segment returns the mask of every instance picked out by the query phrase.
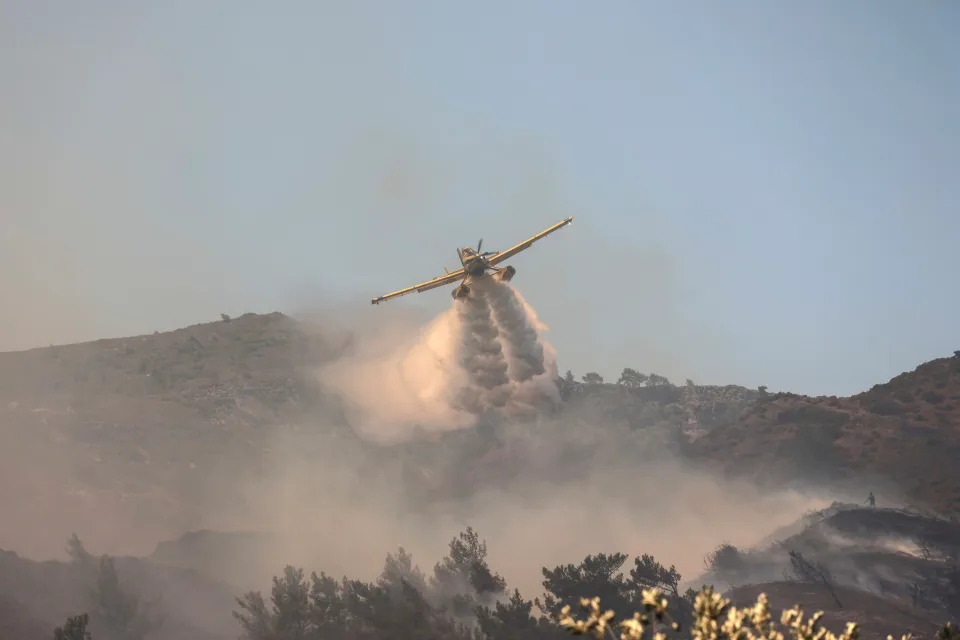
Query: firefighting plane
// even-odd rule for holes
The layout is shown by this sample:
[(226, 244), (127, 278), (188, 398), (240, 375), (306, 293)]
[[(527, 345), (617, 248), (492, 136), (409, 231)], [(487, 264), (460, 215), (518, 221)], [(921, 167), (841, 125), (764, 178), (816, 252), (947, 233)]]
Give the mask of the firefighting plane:
[(446, 274), (425, 282), (372, 299), (370, 303), (375, 304), (411, 293), (426, 291), (461, 280), (460, 284), (451, 291), (454, 300), (466, 298), (470, 292), (470, 284), (486, 277), (493, 277), (501, 281), (510, 282), (517, 270), (512, 266), (499, 267), (498, 264), (529, 247), (536, 241), (571, 223), (573, 217), (569, 217), (503, 252), (497, 251), (481, 252), (482, 237), (475, 251), (472, 247), (457, 248), (457, 252), (462, 265), (460, 269), (452, 272), (445, 270)]

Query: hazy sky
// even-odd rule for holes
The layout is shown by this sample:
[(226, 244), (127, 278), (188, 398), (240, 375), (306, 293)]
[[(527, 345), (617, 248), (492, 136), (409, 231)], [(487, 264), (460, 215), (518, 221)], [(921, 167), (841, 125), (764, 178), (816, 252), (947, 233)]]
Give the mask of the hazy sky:
[[(355, 318), (397, 312), (368, 304), (371, 297), (428, 279), (458, 265), (454, 248), (484, 238), (484, 248), (501, 249), (571, 214), (574, 225), (513, 259), (516, 285), (547, 324), (563, 370), (595, 370), (614, 380), (624, 366), (705, 382), (733, 382), (810, 393), (848, 394), (960, 348), (960, 37), (960, 6), (954, 3), (872, 2), (534, 2), (54, 2), (0, 0), (0, 350), (167, 329), (216, 319), (218, 315), (336, 305)], [(392, 302), (437, 313), (451, 304), (448, 289)]]

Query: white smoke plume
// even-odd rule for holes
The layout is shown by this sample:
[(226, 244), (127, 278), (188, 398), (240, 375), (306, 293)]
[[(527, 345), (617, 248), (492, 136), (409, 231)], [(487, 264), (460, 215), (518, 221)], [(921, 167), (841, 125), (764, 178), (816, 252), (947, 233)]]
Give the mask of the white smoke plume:
[(475, 426), (481, 416), (535, 417), (559, 403), (554, 351), (540, 333), (545, 329), (532, 309), (512, 286), (489, 277), (470, 284), (471, 292), (467, 298), (453, 301), (453, 307), (436, 318), (417, 335), (398, 336), (379, 333), (375, 336), (358, 336), (359, 351), (320, 370), (322, 384), (342, 396), (350, 424), (363, 436), (386, 444), (407, 440), (419, 432), (440, 432)]
[(481, 414), (491, 407), (502, 407), (508, 399), (509, 390), (508, 365), (499, 336), (498, 328), (493, 322), (486, 294), (483, 288), (474, 286), (468, 298), (454, 302), (460, 325), (460, 364), (469, 377), (469, 383), (460, 389), (456, 404), (473, 414)]
[(510, 378), (521, 383), (545, 372), (543, 346), (538, 339), (537, 330), (531, 323), (523, 304), (513, 288), (503, 282), (492, 279), (484, 279), (484, 292), (489, 303), (496, 323), (500, 329), (510, 356)]

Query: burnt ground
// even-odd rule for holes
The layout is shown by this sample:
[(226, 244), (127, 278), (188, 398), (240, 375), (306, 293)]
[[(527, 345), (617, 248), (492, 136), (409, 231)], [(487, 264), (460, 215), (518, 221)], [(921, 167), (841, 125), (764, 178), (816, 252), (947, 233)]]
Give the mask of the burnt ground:
[(960, 514), (960, 356), (933, 360), (853, 397), (810, 397), (784, 393), (766, 395), (744, 410), (737, 420), (714, 429), (689, 447), (693, 456), (733, 474), (761, 478), (766, 482), (794, 483), (815, 477), (821, 485), (837, 484), (853, 479), (881, 484), (906, 502), (938, 512)]
[[(960, 617), (960, 524), (932, 516), (893, 509), (873, 508), (838, 503), (827, 509), (807, 515), (792, 532), (752, 549), (743, 549), (727, 555), (692, 583), (720, 583), (737, 602), (764, 589), (778, 609), (799, 603), (810, 613), (819, 608), (828, 613), (827, 620), (869, 621), (872, 628), (884, 638), (888, 632), (896, 637), (908, 630), (916, 634), (929, 629)], [(800, 562), (791, 559), (790, 553), (799, 554)]]

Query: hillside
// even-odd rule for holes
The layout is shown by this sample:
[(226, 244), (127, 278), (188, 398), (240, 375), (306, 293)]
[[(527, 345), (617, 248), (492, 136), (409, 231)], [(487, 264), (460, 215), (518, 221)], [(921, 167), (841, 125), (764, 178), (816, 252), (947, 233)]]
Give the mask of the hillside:
[(151, 546), (159, 535), (174, 535), (200, 523), (206, 497), (239, 474), (256, 477), (274, 429), (335, 408), (334, 402), (325, 401), (310, 376), (312, 368), (339, 349), (307, 326), (277, 313), (265, 315), (250, 314), (225, 322), (206, 323), (170, 332), (0, 354), (0, 499), (15, 526), (0, 530), (0, 545), (37, 558), (61, 551), (64, 534), (105, 517), (116, 525), (91, 532), (90, 539), (95, 545), (123, 553), (141, 550), (123, 546), (136, 538)]
[[(941, 510), (957, 509), (960, 492), (956, 463), (960, 455), (960, 358), (937, 359), (854, 398), (812, 398), (790, 394), (769, 394), (736, 386), (672, 385), (656, 376), (653, 386), (557, 380), (564, 401), (557, 427), (491, 425), (386, 449), (360, 442), (346, 425), (337, 397), (325, 394), (314, 374), (317, 366), (344, 353), (350, 341), (328, 330), (275, 313), (195, 325), (171, 332), (0, 354), (0, 496), (16, 526), (0, 531), (0, 545), (37, 558), (61, 553), (63, 537), (79, 527), (90, 544), (119, 553), (148, 553), (159, 539), (175, 537), (190, 529), (228, 527), (234, 515), (247, 513), (249, 494), (237, 488), (280, 482), (269, 462), (286, 432), (300, 434), (295, 447), (302, 456), (330, 455), (332, 441), (345, 452), (334, 457), (354, 470), (372, 469), (390, 491), (402, 488), (417, 505), (436, 498), (454, 498), (492, 487), (508, 489), (516, 482), (570, 480), (588, 467), (566, 464), (591, 448), (620, 452), (624, 458), (667, 450), (732, 474), (762, 477), (766, 485), (816, 481), (829, 484), (855, 479), (871, 483), (882, 503), (906, 497), (920, 505)], [(372, 487), (348, 482), (341, 491), (371, 491)], [(551, 455), (542, 454), (549, 438)]]
[[(678, 585), (681, 589), (712, 583), (737, 606), (752, 605), (759, 593), (766, 593), (775, 613), (799, 605), (809, 614), (822, 609), (828, 628), (839, 629), (848, 621), (860, 622), (862, 638), (878, 638), (912, 633), (918, 638), (931, 638), (944, 621), (957, 619), (960, 609), (960, 524), (907, 511), (836, 503), (826, 509), (805, 515), (786, 531), (771, 532), (770, 540), (748, 549), (733, 549), (708, 561), (709, 570)], [(264, 556), (263, 550), (286, 544), (281, 540), (264, 534), (204, 531), (191, 533), (159, 544), (147, 562), (153, 566), (166, 565), (170, 570), (189, 568), (234, 584), (249, 584), (252, 578), (265, 585), (267, 581), (252, 574), (244, 559)], [(799, 553), (807, 564), (826, 578), (819, 580), (791, 561), (790, 552)], [(599, 583), (592, 582), (586, 589), (603, 590)], [(638, 554), (638, 549), (622, 549), (629, 554)]]
[(873, 480), (901, 493), (905, 499), (928, 508), (957, 514), (960, 510), (960, 356), (930, 361), (853, 397), (808, 397), (787, 393), (765, 395), (745, 410), (736, 421), (720, 426), (691, 444), (692, 455), (718, 465), (729, 473), (763, 477), (765, 481), (788, 482), (819, 476), (820, 483), (841, 482), (856, 477)]
[[(329, 449), (326, 438), (337, 438), (338, 445), (364, 451), (355, 458), (376, 469), (397, 468), (413, 496), (455, 496), (492, 482), (507, 483), (523, 468), (525, 452), (486, 432), (449, 433), (431, 442), (413, 443), (389, 451), (359, 443), (344, 421), (337, 397), (325, 395), (314, 374), (317, 366), (343, 353), (350, 341), (325, 327), (306, 324), (277, 312), (195, 325), (174, 331), (0, 354), (0, 497), (20, 526), (0, 532), (0, 545), (37, 558), (60, 553), (63, 537), (79, 526), (92, 545), (123, 553), (144, 553), (158, 540), (194, 528), (225, 526), (217, 514), (244, 512), (245, 497), (236, 484), (267, 481), (269, 459), (283, 433), (310, 433), (314, 438), (301, 437), (300, 454), (313, 447), (319, 456)], [(618, 385), (585, 386), (575, 383), (569, 387), (565, 414), (586, 424), (649, 430), (674, 449), (681, 430), (699, 434), (734, 419), (757, 392), (737, 387), (665, 387), (627, 389)], [(113, 528), (90, 524), (105, 519), (114, 523)]]
[[(573, 486), (615, 456), (619, 465), (679, 456), (737, 475), (762, 478), (764, 486), (871, 482), (882, 505), (904, 494), (919, 507), (956, 511), (960, 497), (960, 357), (932, 361), (857, 396), (816, 398), (730, 386), (672, 385), (654, 375), (654, 385), (557, 380), (563, 403), (558, 415), (529, 424), (489, 423), (387, 448), (360, 441), (347, 426), (337, 397), (324, 392), (315, 375), (318, 364), (343, 356), (350, 342), (328, 330), (275, 313), (195, 325), (171, 332), (0, 354), (0, 494), (8, 524), (0, 530), (0, 547), (20, 553), (0, 553), (0, 572), (12, 578), (0, 586), (0, 633), (41, 636), (81, 606), (83, 579), (71, 565), (26, 559), (62, 555), (63, 540), (76, 530), (91, 547), (119, 555), (121, 576), (142, 586), (145, 596), (160, 595), (178, 612), (167, 631), (211, 638), (232, 636), (231, 597), (280, 570), (293, 544), (274, 535), (267, 504), (288, 500), (296, 517), (281, 524), (299, 528), (296, 490), (327, 505), (347, 505), (360, 496), (371, 511), (320, 517), (317, 532), (384, 521), (363, 519), (383, 508), (401, 513), (480, 494), (517, 495), (518, 485)], [(705, 574), (694, 579), (723, 584), (733, 601), (747, 603), (762, 589), (778, 609), (797, 604), (827, 610), (830, 620), (861, 619), (867, 632), (912, 631), (926, 636), (947, 611), (955, 612), (954, 566), (960, 532), (949, 520), (884, 509), (857, 509), (847, 506), (808, 516), (792, 527), (772, 532), (766, 544), (745, 552), (734, 574)], [(784, 545), (829, 568), (844, 608), (832, 608), (830, 593), (805, 581), (783, 581), (788, 562)], [(353, 555), (372, 544), (369, 535), (351, 535)], [(906, 590), (922, 582), (927, 599), (912, 604)], [(323, 547), (332, 543), (313, 535), (297, 543)], [(297, 459), (311, 462), (297, 473), (283, 475)], [(334, 561), (314, 568), (348, 572)]]
[(903, 510), (835, 503), (831, 507), (808, 514), (787, 530), (772, 532), (766, 541), (749, 549), (730, 548), (702, 575), (692, 582), (723, 585), (734, 603), (752, 602), (759, 592), (766, 592), (773, 606), (781, 608), (799, 604), (809, 611), (821, 609), (828, 613), (824, 619), (834, 626), (847, 618), (861, 623), (865, 634), (883, 637), (884, 629), (930, 637), (938, 621), (958, 618), (960, 608), (960, 523)]

